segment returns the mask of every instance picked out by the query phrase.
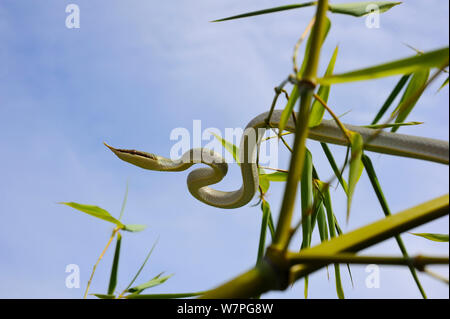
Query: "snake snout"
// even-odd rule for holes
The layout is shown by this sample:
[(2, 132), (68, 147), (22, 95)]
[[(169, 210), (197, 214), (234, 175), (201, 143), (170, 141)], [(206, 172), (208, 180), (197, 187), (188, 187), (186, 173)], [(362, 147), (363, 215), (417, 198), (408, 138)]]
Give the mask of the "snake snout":
[(139, 167), (150, 170), (159, 170), (158, 158), (156, 155), (149, 153), (135, 150), (131, 149), (118, 149), (111, 146), (106, 143), (103, 144), (108, 147), (117, 157), (124, 161)]

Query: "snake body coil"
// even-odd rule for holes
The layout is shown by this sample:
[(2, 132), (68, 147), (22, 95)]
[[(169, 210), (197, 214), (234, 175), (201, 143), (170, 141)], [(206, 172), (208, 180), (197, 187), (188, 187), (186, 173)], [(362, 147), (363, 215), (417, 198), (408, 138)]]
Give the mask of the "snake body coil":
[[(277, 128), (283, 110), (275, 110), (272, 114), (269, 125), (266, 121), (268, 116), (268, 112), (259, 115), (248, 123), (241, 140), (239, 157), (243, 183), (239, 190), (227, 192), (211, 189), (209, 185), (219, 183), (227, 173), (228, 167), (221, 155), (204, 148), (190, 149), (177, 161), (149, 153), (139, 151), (114, 148), (106, 144), (120, 159), (145, 169), (160, 171), (184, 171), (196, 163), (202, 163), (210, 166), (196, 169), (189, 173), (187, 180), (188, 189), (195, 198), (209, 205), (221, 208), (236, 208), (245, 205), (252, 199), (258, 188), (259, 180), (256, 159), (257, 151), (265, 129), (272, 127)], [(380, 132), (373, 138), (375, 130), (363, 127), (344, 124), (347, 129), (359, 133), (363, 137), (365, 150), (381, 153), (430, 161), (449, 165), (449, 143), (445, 141), (388, 132)], [(338, 126), (331, 120), (323, 120), (319, 126), (309, 129), (308, 138), (322, 142), (348, 146), (348, 141)], [(291, 116), (284, 130), (295, 132), (295, 125)]]

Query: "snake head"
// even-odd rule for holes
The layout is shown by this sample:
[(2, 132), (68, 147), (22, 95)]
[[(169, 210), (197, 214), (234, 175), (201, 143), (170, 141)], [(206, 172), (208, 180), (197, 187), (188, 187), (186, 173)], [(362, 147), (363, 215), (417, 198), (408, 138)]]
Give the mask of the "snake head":
[(123, 149), (117, 149), (111, 146), (104, 142), (104, 145), (108, 147), (117, 157), (124, 161), (145, 169), (152, 170), (159, 170), (160, 165), (159, 162), (159, 156), (153, 154), (135, 150)]

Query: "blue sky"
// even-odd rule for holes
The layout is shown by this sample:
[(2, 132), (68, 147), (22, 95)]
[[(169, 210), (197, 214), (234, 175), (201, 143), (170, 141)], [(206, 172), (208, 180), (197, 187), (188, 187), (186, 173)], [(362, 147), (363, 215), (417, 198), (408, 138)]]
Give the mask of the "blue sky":
[[(118, 1), (2, 0), (0, 4), (0, 138), (1, 214), (3, 225), (0, 235), (0, 298), (81, 298), (93, 264), (109, 238), (111, 225), (57, 204), (60, 200), (99, 205), (117, 217), (128, 180), (129, 195), (124, 222), (148, 224), (146, 232), (124, 235), (118, 290), (127, 285), (155, 240), (159, 237), (159, 242), (140, 280), (147, 280), (162, 271), (176, 275), (152, 292), (186, 292), (209, 289), (251, 267), (256, 259), (261, 212), (250, 205), (231, 211), (223, 211), (200, 203), (189, 194), (186, 185), (187, 173), (168, 173), (144, 171), (119, 161), (101, 142), (106, 141), (114, 146), (134, 148), (167, 156), (173, 143), (169, 138), (172, 128), (183, 127), (192, 130), (193, 120), (200, 119), (203, 127), (229, 128), (244, 127), (251, 118), (269, 109), (274, 89), (292, 70), (291, 59), (294, 44), (312, 17), (315, 9), (309, 8), (236, 21), (212, 24), (210, 20), (243, 12), (275, 6), (273, 1), (180, 1), (176, 2)], [(448, 1), (408, 1), (382, 15), (380, 29), (367, 29), (362, 18), (331, 15), (332, 28), (323, 49), (321, 68), (322, 74), (335, 46), (339, 45), (336, 73), (414, 54), (404, 43), (425, 51), (448, 46)], [(392, 210), (396, 212), (447, 193), (449, 188), (448, 166), (375, 154), (370, 154)], [(399, 78), (394, 77), (368, 82), (332, 86), (329, 103), (338, 114), (351, 111), (341, 119), (349, 124), (368, 124)], [(381, 267), (380, 289), (366, 289), (364, 266), (353, 266), (354, 288), (342, 269), (345, 293), (348, 298), (420, 298), (408, 270), (401, 267)], [(448, 87), (435, 94), (443, 80), (441, 76), (422, 97), (409, 119), (426, 123), (420, 126), (401, 128), (401, 132), (448, 140)], [(381, 218), (383, 213), (364, 174), (356, 190), (350, 223), (345, 225), (345, 197), (340, 188), (332, 192), (334, 208), (345, 232)], [(411, 254), (448, 254), (448, 244), (434, 243), (404, 233), (403, 238)], [(310, 298), (336, 298), (332, 274), (329, 282), (323, 269), (310, 277)], [(97, 269), (90, 292), (105, 292), (112, 258), (111, 250)], [(448, 298), (448, 286), (420, 273), (425, 290), (431, 298)], [(327, 178), (333, 174), (317, 142), (307, 142), (320, 175)], [(66, 264), (79, 264), (81, 271), (81, 289), (65, 288)], [(79, 5), (81, 12), (81, 29), (67, 29), (65, 8), (70, 2)], [(227, 191), (240, 187), (241, 180), (237, 165), (231, 165), (229, 175), (216, 187)], [(364, 253), (399, 255), (395, 241), (390, 240), (368, 249)], [(448, 216), (418, 228), (414, 231), (448, 233)], [(268, 293), (264, 297), (303, 298), (303, 280), (287, 291)], [(283, 185), (272, 184), (268, 198), (275, 216), (280, 208)], [(285, 151), (280, 158), (280, 168), (287, 167), (289, 155)], [(345, 154), (341, 147), (332, 147), (341, 162)], [(448, 277), (448, 267), (433, 267), (435, 271)], [(292, 249), (300, 247), (300, 237), (295, 237)]]

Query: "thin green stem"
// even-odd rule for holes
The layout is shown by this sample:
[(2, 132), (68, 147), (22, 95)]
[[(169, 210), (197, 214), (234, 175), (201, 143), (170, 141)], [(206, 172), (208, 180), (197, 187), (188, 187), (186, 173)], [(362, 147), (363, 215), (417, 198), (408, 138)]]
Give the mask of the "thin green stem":
[(89, 289), (94, 275), (97, 267), (99, 263), (103, 257), (113, 240), (115, 236), (120, 229), (120, 227), (116, 227), (113, 231), (111, 236), (108, 241), (105, 247), (94, 265), (86, 288), (85, 293), (83, 298), (86, 299), (88, 294)]
[(316, 78), (319, 62), (321, 48), (325, 26), (326, 14), (328, 7), (328, 0), (319, 0), (318, 2), (314, 25), (311, 36), (311, 41), (310, 54), (307, 58), (307, 62), (303, 76), (302, 80), (305, 80), (314, 83)]
[(298, 183), (301, 178), (304, 164), (306, 147), (305, 142), (308, 134), (309, 110), (312, 98), (312, 92), (306, 90), (301, 94), (300, 105), (300, 110), (296, 130), (288, 177), (286, 183), (283, 201), (274, 237), (273, 244), (283, 249), (288, 245), (289, 236), (297, 191), (298, 187)]
[(308, 127), (312, 95), (315, 87), (314, 83), (318, 66), (323, 33), (325, 28), (326, 14), (328, 7), (328, 0), (320, 0), (318, 4), (316, 13), (314, 26), (311, 35), (311, 48), (310, 55), (306, 57), (308, 62), (305, 69), (304, 76), (297, 85), (300, 92), (300, 108), (296, 126), (295, 136), (288, 177), (285, 187), (283, 201), (273, 242), (274, 246), (284, 249), (288, 246), (288, 242), (298, 185), (298, 183), (301, 177), (304, 164), (306, 147), (306, 140), (308, 133)]
[(287, 254), (287, 258), (292, 265), (299, 264), (329, 264), (336, 263), (367, 264), (392, 265), (405, 265), (414, 267), (418, 269), (422, 269), (427, 265), (444, 265), (449, 264), (449, 256), (444, 257), (424, 256), (420, 255), (411, 258), (384, 256), (360, 256), (349, 253), (342, 253), (330, 256), (328, 255), (309, 255), (305, 256), (300, 253), (290, 252)]

